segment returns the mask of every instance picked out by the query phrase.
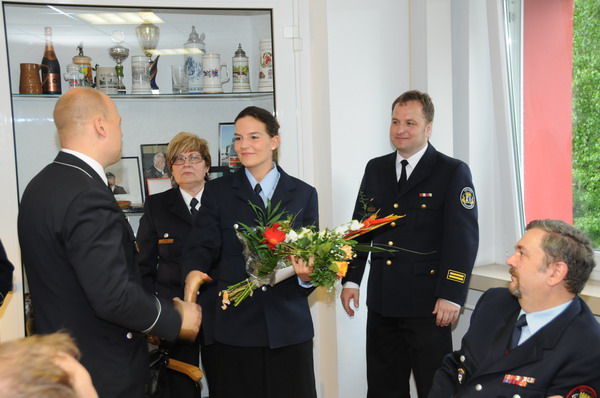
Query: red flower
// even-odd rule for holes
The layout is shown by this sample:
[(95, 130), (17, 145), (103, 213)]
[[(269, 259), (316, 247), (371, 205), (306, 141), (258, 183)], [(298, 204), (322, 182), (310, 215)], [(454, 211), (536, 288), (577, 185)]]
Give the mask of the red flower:
[(260, 242), (262, 243), (266, 243), (270, 250), (274, 250), (279, 243), (284, 241), (286, 236), (285, 232), (282, 231), (279, 223), (275, 223), (270, 227), (265, 228), (263, 235), (266, 238)]

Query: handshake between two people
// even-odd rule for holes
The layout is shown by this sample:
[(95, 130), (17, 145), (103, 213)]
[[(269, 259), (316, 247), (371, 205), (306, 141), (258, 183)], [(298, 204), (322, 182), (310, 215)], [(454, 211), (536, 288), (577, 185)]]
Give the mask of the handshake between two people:
[(196, 302), (197, 295), (200, 288), (203, 283), (213, 281), (208, 275), (200, 271), (191, 271), (186, 278), (184, 292), (184, 299), (183, 301), (177, 297), (173, 299), (175, 307), (181, 317), (182, 323), (178, 338), (182, 340), (195, 341), (196, 337), (199, 332), (202, 320), (202, 308)]

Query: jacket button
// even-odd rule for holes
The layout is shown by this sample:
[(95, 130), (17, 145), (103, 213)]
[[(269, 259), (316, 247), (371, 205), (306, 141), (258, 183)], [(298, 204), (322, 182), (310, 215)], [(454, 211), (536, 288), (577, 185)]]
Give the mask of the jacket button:
[(391, 260), (387, 260), (386, 262), (386, 266), (387, 264), (388, 266), (392, 264), (392, 261)]
[(126, 335), (126, 338), (129, 340), (131, 340), (133, 336), (134, 335), (130, 332), (129, 331)]
[(163, 237), (166, 238), (170, 237), (169, 236), (169, 233), (164, 233)]
[(267, 286), (262, 286), (261, 290), (264, 292), (267, 291)]
[(430, 275), (435, 275), (436, 274), (436, 270), (435, 269), (431, 269), (433, 270), (430, 270)]
[(388, 241), (387, 244), (389, 246), (393, 246), (394, 242), (392, 241)]
[(483, 388), (481, 384), (477, 384), (476, 386), (475, 384), (475, 390), (477, 391), (481, 391)]
[(391, 222), (390, 225), (391, 227), (395, 227), (396, 225), (396, 223), (395, 222)]
[(394, 208), (398, 208), (399, 207), (398, 203), (394, 203), (393, 206)]
[(516, 394), (512, 396), (514, 397), (512, 398), (520, 398), (522, 397), (518, 394)]
[(427, 205), (425, 204), (421, 204), (421, 208), (424, 209), (428, 208), (427, 207)]
[(466, 359), (464, 355), (461, 355), (459, 358), (460, 362), (463, 362), (464, 363)]

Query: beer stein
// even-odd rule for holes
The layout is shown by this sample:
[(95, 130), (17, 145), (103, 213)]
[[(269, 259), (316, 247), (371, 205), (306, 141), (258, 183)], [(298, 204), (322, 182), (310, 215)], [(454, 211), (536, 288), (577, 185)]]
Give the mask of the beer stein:
[(19, 94), (42, 94), (43, 90), (42, 88), (43, 84), (47, 80), (48, 76), (47, 74), (43, 82), (40, 77), (40, 72), (42, 67), (47, 68), (47, 66), (39, 64), (33, 63), (20, 63), (20, 77)]
[(203, 54), (203, 93), (223, 93), (222, 84), (228, 82), (230, 78), (228, 72), (228, 68), (226, 64), (221, 64), (220, 58), (220, 54)]

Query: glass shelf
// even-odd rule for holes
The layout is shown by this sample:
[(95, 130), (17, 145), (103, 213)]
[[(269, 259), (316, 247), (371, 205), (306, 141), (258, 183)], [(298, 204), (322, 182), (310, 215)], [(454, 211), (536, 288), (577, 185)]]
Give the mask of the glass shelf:
[[(188, 94), (173, 94), (169, 93), (165, 94), (120, 94), (110, 95), (108, 96), (116, 100), (139, 99), (167, 99), (171, 100), (178, 99), (215, 99), (222, 98), (233, 99), (237, 98), (248, 99), (255, 99), (270, 98), (273, 96), (273, 92), (245, 92), (241, 93), (225, 92), (226, 93)], [(40, 99), (59, 98), (61, 95), (45, 94), (12, 94), (13, 99)]]

